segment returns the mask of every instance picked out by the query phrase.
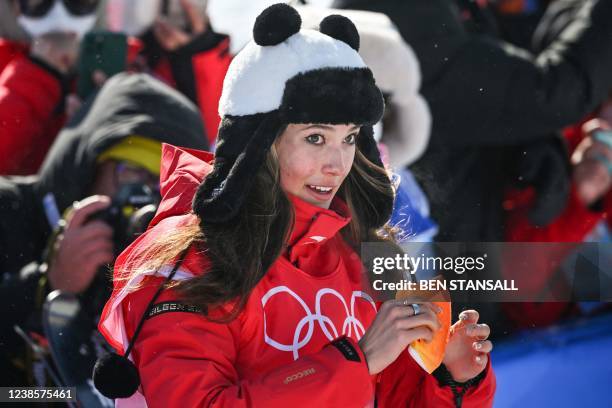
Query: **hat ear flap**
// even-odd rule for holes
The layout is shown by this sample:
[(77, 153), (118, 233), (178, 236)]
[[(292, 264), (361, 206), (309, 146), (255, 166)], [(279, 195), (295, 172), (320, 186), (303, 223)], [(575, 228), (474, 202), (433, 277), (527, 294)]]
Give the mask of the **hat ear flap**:
[(360, 41), (360, 37), (356, 27), (350, 19), (341, 15), (331, 15), (324, 18), (319, 25), (319, 30), (320, 32), (345, 43), (356, 51), (359, 51)]
[(199, 217), (201, 222), (214, 223), (223, 223), (237, 215), (257, 173), (263, 164), (270, 149), (282, 126), (281, 120), (271, 115), (264, 119), (250, 139), (242, 152), (233, 160), (229, 160), (223, 157), (216, 156), (213, 170), (200, 185), (193, 199), (192, 208), (195, 214)]
[(361, 127), (357, 141), (357, 146), (359, 150), (369, 161), (378, 166), (384, 168), (378, 147), (376, 142), (374, 138), (374, 133), (373, 126), (365, 125)]

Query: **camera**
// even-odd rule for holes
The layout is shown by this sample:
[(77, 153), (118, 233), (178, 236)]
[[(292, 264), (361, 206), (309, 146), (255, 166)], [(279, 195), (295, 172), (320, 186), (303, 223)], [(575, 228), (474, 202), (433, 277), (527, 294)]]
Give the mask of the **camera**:
[(96, 220), (100, 220), (108, 224), (113, 230), (113, 241), (115, 245), (115, 251), (118, 254), (140, 235), (144, 232), (155, 214), (159, 200), (159, 196), (151, 188), (144, 184), (136, 183), (123, 185), (118, 192), (113, 198), (110, 206), (90, 216), (89, 221)]

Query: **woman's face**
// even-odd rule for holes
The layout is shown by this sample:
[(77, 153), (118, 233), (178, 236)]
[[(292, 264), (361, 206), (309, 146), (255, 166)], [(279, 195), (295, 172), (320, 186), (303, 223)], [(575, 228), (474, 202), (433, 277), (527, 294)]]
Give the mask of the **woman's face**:
[(280, 182), (283, 190), (319, 207), (328, 208), (334, 196), (351, 169), (355, 154), (355, 143), (360, 127), (353, 125), (301, 124), (290, 124), (276, 141), (275, 145), (280, 167)]

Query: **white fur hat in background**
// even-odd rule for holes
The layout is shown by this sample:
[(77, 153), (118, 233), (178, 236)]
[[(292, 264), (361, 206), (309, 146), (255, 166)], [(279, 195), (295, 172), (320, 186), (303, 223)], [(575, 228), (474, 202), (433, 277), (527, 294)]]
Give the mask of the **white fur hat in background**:
[(365, 11), (343, 10), (309, 6), (295, 6), (302, 17), (304, 27), (316, 27), (323, 17), (330, 14), (341, 14), (351, 19), (359, 31), (361, 40), (359, 53), (373, 73), (378, 86), (385, 94), (390, 95), (386, 109), (392, 109), (392, 115), (383, 130), (382, 142), (388, 147), (390, 165), (395, 168), (401, 168), (414, 162), (424, 153), (429, 141), (432, 118), (426, 102), (419, 92), (421, 81), (421, 74), (419, 62), (413, 50), (403, 39), (389, 18), (384, 14)]
[[(256, 18), (263, 10), (273, 4), (278, 3), (279, 0), (208, 0), (207, 12), (210, 19), (211, 23), (216, 31), (227, 35), (231, 38), (230, 47), (231, 54), (236, 54), (252, 39), (252, 33), (251, 29)], [(327, 7), (331, 5), (334, 0), (308, 0), (308, 4), (320, 7)], [(288, 1), (287, 3), (293, 6), (298, 5), (297, 1)]]

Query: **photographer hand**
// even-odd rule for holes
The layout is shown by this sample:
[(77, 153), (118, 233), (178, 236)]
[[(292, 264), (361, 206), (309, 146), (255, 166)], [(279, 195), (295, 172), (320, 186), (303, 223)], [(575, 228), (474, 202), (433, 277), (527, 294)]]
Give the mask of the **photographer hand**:
[(576, 148), (572, 158), (572, 162), (574, 166), (573, 178), (578, 196), (583, 203), (588, 206), (595, 202), (609, 191), (612, 184), (612, 174), (602, 159), (612, 163), (612, 148), (606, 144), (594, 139), (592, 135), (593, 131), (601, 129), (609, 129), (609, 125), (603, 121), (598, 119), (594, 119), (584, 124), (583, 129), (589, 136), (584, 139)]
[(441, 327), (436, 314), (440, 311), (438, 307), (430, 303), (419, 303), (422, 312), (415, 316), (413, 308), (409, 305), (405, 305), (402, 300), (391, 300), (382, 304), (374, 321), (360, 340), (359, 344), (365, 356), (368, 365), (370, 376), (380, 372), (397, 359), (401, 352), (406, 350), (409, 344), (418, 339), (429, 341), (433, 338), (433, 333)]
[(450, 337), (446, 350), (443, 363), (451, 374), (454, 380), (458, 382), (465, 382), (475, 377), (483, 371), (486, 366), (488, 359), (488, 354), (493, 348), (492, 342), (487, 339), (490, 334), (490, 327), (486, 324), (478, 324), (479, 315), (477, 311), (473, 310), (466, 310), (460, 314), (460, 320), (451, 327)]
[(102, 221), (96, 220), (88, 222), (88, 218), (93, 214), (108, 207), (111, 202), (110, 197), (97, 195), (88, 197), (75, 204), (72, 213), (69, 217), (64, 232), (58, 238), (55, 244), (55, 255), (51, 262), (47, 273), (52, 289), (58, 289), (72, 293), (80, 293), (87, 289), (94, 278), (100, 266), (112, 262), (114, 257), (112, 237), (113, 231), (111, 227)]
[(206, 16), (199, 10), (197, 5), (192, 0), (179, 0), (182, 8), (188, 20), (191, 29), (189, 33), (179, 28), (174, 26), (163, 17), (158, 17), (153, 26), (153, 32), (157, 40), (164, 50), (169, 51), (174, 51), (186, 45), (195, 37), (205, 32), (208, 28), (208, 22)]

